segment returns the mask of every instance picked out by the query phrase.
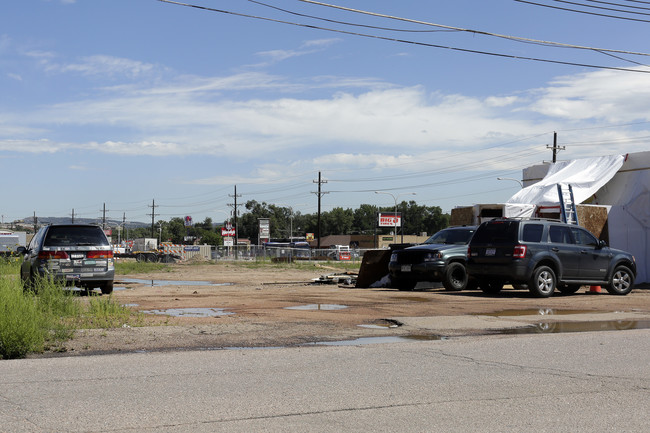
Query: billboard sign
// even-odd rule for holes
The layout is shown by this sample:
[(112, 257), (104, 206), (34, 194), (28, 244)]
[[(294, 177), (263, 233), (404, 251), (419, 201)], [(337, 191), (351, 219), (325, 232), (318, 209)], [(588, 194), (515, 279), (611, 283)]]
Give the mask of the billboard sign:
[(378, 227), (401, 227), (401, 213), (388, 212), (379, 213)]

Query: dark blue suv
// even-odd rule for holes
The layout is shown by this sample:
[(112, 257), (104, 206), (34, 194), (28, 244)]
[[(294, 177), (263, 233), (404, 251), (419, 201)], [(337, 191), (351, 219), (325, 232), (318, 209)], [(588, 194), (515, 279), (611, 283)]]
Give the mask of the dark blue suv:
[(468, 247), (467, 268), (469, 275), (477, 279), (480, 288), (486, 293), (499, 293), (506, 282), (518, 288), (527, 288), (536, 297), (550, 297), (556, 289), (565, 294), (575, 293), (582, 285), (602, 285), (610, 294), (625, 295), (632, 290), (636, 276), (636, 266), (634, 256), (626, 252), (608, 247), (604, 241), (600, 241), (592, 234), (582, 227), (557, 221), (537, 219), (510, 219), (502, 218), (485, 222), (478, 227)]

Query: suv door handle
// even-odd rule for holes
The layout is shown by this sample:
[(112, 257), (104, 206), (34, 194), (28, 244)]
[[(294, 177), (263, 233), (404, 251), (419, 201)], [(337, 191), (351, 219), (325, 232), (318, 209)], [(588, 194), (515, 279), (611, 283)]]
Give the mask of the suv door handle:
[(554, 252), (558, 252), (560, 249), (556, 247), (554, 247), (550, 249)]

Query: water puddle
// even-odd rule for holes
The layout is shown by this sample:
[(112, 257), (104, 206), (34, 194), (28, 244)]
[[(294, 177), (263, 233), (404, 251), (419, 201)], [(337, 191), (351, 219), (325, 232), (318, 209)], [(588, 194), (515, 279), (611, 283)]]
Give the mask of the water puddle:
[(128, 303), (126, 304), (121, 304), (122, 307), (137, 307), (140, 305), (136, 303)]
[(348, 308), (348, 306), (336, 304), (308, 304), (304, 305), (294, 306), (289, 307), (285, 307), (284, 309), (295, 310), (340, 310)]
[(445, 337), (434, 335), (408, 335), (406, 336), (393, 336), (371, 337), (363, 337), (351, 340), (329, 341), (309, 343), (305, 345), (328, 346), (344, 346), (367, 345), (372, 344), (395, 343), (400, 343), (418, 341), (437, 341), (447, 339)]
[(396, 299), (408, 301), (425, 303), (426, 302), (431, 302), (430, 298), (423, 297), (403, 296), (398, 296), (394, 298)]
[(190, 317), (194, 318), (213, 317), (232, 315), (236, 313), (227, 311), (223, 308), (174, 308), (172, 309), (167, 309), (141, 310), (140, 312), (145, 314), (166, 315), (176, 317)]
[(361, 324), (356, 326), (368, 329), (381, 329), (383, 330), (393, 328), (397, 328), (403, 324), (397, 320), (391, 319), (382, 319), (374, 321), (375, 322), (371, 324)]
[(621, 320), (615, 321), (610, 321), (573, 322), (570, 321), (562, 322), (547, 322), (535, 324), (528, 327), (503, 330), (496, 333), (501, 334), (520, 334), (543, 333), (560, 333), (583, 332), (606, 331), (616, 331), (636, 329), (650, 329), (650, 320)]
[(585, 310), (569, 310), (571, 309), (564, 310), (545, 308), (539, 308), (535, 309), (530, 309), (514, 310), (516, 309), (498, 311), (490, 313), (480, 314), (486, 316), (500, 317), (509, 316), (519, 316), (542, 315), (564, 315), (585, 314), (589, 314), (598, 313), (601, 311)]
[(146, 284), (152, 286), (168, 286), (172, 285), (195, 286), (230, 286), (235, 284), (233, 283), (215, 283), (207, 281), (185, 281), (163, 280), (151, 280), (128, 278), (124, 278), (119, 280), (119, 283)]

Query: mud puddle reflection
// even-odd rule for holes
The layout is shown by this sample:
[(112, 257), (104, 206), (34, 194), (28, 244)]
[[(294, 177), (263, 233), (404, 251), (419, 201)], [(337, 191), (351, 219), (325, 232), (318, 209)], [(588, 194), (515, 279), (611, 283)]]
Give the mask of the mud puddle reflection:
[(194, 318), (213, 317), (232, 315), (234, 315), (234, 312), (227, 311), (223, 308), (174, 308), (172, 309), (165, 309), (143, 310), (139, 311), (145, 314), (166, 315), (176, 317), (190, 317)]

